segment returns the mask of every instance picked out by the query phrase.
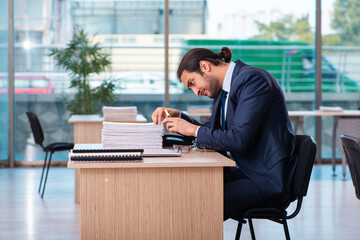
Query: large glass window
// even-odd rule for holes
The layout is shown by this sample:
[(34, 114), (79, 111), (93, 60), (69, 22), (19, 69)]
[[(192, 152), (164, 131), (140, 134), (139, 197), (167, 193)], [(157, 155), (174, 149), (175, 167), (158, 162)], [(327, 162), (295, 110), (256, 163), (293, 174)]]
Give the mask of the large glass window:
[(8, 47), (8, 0), (0, 0), (1, 7), (0, 10), (0, 124), (2, 128), (0, 135), (0, 161), (8, 160), (9, 154), (9, 104), (8, 85), (9, 81), (8, 74), (8, 58), (9, 54)]
[[(34, 143), (26, 115), (26, 111), (31, 111), (37, 114), (42, 125), (45, 137), (45, 143), (60, 141), (73, 141), (73, 128), (67, 122), (71, 114), (62, 100), (62, 96), (74, 96), (74, 90), (70, 88), (71, 78), (69, 73), (58, 67), (54, 58), (49, 56), (50, 49), (55, 47), (61, 49), (65, 47), (72, 37), (73, 29), (78, 28), (83, 29), (88, 35), (91, 42), (99, 42), (104, 52), (110, 56), (111, 62), (111, 68), (100, 74), (92, 74), (89, 78), (91, 89), (95, 89), (105, 80), (110, 80), (116, 85), (117, 106), (137, 106), (139, 113), (144, 115), (149, 121), (152, 112), (155, 107), (164, 105), (165, 82), (164, 65), (164, 1), (126, 1), (68, 0), (64, 1), (50, 0), (15, 0), (15, 52), (16, 64), (15, 68), (16, 122), (15, 134), (16, 138), (16, 160), (43, 160), (43, 151)], [(179, 83), (172, 79), (170, 88), (170, 92), (177, 92)], [(54, 155), (55, 160), (67, 160), (66, 152)]]
[[(64, 48), (71, 38), (73, 30), (77, 26), (82, 28), (89, 34), (91, 39), (98, 42), (111, 59), (111, 69), (99, 75), (90, 75), (91, 88), (95, 88), (106, 79), (111, 79), (116, 86), (117, 106), (137, 106), (139, 112), (151, 122), (151, 113), (158, 106), (163, 106), (165, 90), (164, 56), (165, 0), (110, 1), (90, 0), (14, 0), (15, 28), (15, 120), (16, 160), (37, 160), (43, 158), (42, 150), (34, 145), (25, 112), (32, 111), (38, 115), (43, 126), (46, 142), (59, 141), (73, 141), (72, 127), (67, 123), (70, 114), (61, 98), (65, 94), (75, 94), (70, 88), (70, 75), (56, 66), (53, 58), (48, 55), (52, 47)], [(180, 110), (201, 112), (200, 120), (205, 120), (210, 110), (212, 101), (206, 97), (197, 97), (191, 92), (185, 89), (176, 77), (176, 70), (182, 56), (190, 49), (196, 47), (206, 47), (218, 52), (224, 45), (233, 49), (233, 61), (239, 59), (248, 64), (266, 69), (277, 78), (285, 94), (288, 110), (315, 110), (315, 86), (315, 1), (307, 0), (299, 2), (280, 0), (271, 1), (257, 0), (249, 2), (234, 0), (191, 0), (187, 1), (169, 0), (169, 75), (170, 105)], [(323, 34), (322, 77), (323, 105), (332, 106), (340, 106), (346, 109), (359, 109), (359, 75), (357, 71), (359, 46), (357, 23), (348, 19), (355, 19), (357, 6), (350, 1), (331, 0), (323, 2)], [(323, 119), (323, 142), (322, 157), (331, 157), (332, 117)], [(1, 60), (7, 55), (7, 29), (1, 27)], [(314, 136), (314, 117), (305, 117), (305, 133)], [(1, 93), (1, 106), (7, 108), (7, 93)], [(1, 77), (7, 79), (7, 65), (1, 64)], [(54, 159), (66, 159), (66, 153), (58, 154)], [(1, 24), (6, 23), (6, 14), (1, 14)], [(0, 88), (7, 87), (7, 81), (1, 81)], [(0, 153), (7, 155), (7, 150)], [(353, 8), (355, 12), (346, 10)], [(1, 111), (6, 115), (9, 111)], [(9, 119), (5, 116), (0, 119)]]
[[(359, 110), (360, 72), (357, 67), (360, 63), (360, 56), (359, 52), (360, 40), (359, 36), (360, 30), (357, 10), (360, 6), (360, 1), (336, 0), (322, 1), (322, 18), (323, 28), (322, 32), (323, 46), (322, 65), (323, 87), (323, 104), (327, 106), (338, 106), (347, 110)], [(333, 118), (329, 117), (323, 117), (323, 131), (324, 147), (323, 156), (328, 157), (331, 150), (330, 137), (332, 134), (330, 126), (333, 124)], [(354, 124), (353, 126), (347, 126), (347, 131), (353, 131), (347, 134), (358, 136), (358, 130)], [(339, 138), (337, 138), (338, 143), (335, 147), (337, 151), (340, 150)], [(340, 153), (337, 152), (337, 157), (340, 157)], [(339, 125), (341, 131), (345, 130)]]
[[(72, 131), (71, 127), (67, 122), (69, 115), (63, 103), (60, 99), (61, 95), (69, 85), (67, 78), (67, 74), (61, 71), (56, 68), (48, 55), (50, 47), (64, 45), (71, 34), (71, 28), (67, 11), (68, 1), (46, 0), (14, 0), (14, 12), (15, 80), (14, 78), (15, 94), (15, 160), (22, 160), (31, 161), (44, 159), (44, 153), (40, 146), (35, 144), (26, 113), (28, 111), (35, 113), (38, 117), (42, 126), (45, 138), (44, 145), (54, 142), (66, 142), (73, 141)], [(67, 160), (67, 152), (60, 152), (53, 155), (53, 160)]]

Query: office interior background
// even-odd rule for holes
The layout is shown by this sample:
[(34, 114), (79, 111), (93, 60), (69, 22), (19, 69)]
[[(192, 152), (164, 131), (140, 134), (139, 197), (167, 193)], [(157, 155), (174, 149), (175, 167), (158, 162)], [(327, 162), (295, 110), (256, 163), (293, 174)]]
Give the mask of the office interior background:
[[(90, 82), (92, 88), (99, 86), (103, 81), (110, 80), (115, 84), (116, 106), (137, 106), (138, 112), (151, 121), (151, 114), (156, 107), (165, 105), (185, 111), (191, 106), (211, 106), (211, 100), (205, 97), (197, 97), (191, 92), (185, 89), (176, 77), (177, 66), (183, 54), (191, 48), (204, 47), (219, 51), (224, 45), (232, 48), (235, 58), (239, 58), (249, 64), (267, 69), (278, 79), (285, 94), (288, 110), (295, 111), (317, 109), (318, 105), (341, 107), (348, 110), (360, 110), (360, 30), (357, 10), (360, 6), (360, 1), (332, 0), (325, 1), (315, 0), (292, 1), (280, 0), (269, 1), (263, 0), (244, 1), (240, 0), (168, 0), (169, 12), (165, 11), (165, 0), (0, 0), (0, 126), (0, 167), (19, 166), (40, 166), (44, 157), (44, 151), (35, 144), (26, 113), (31, 111), (37, 114), (43, 127), (46, 141), (72, 142), (74, 138), (73, 126), (67, 122), (71, 115), (62, 99), (63, 96), (74, 96), (74, 91), (70, 87), (70, 74), (56, 66), (56, 61), (49, 55), (51, 47), (64, 48), (71, 39), (74, 28), (79, 27), (85, 30), (93, 41), (97, 41), (111, 60), (111, 68), (104, 73), (91, 75)], [(10, 183), (0, 186), (0, 204), (14, 209), (0, 211), (0, 239), (4, 236), (9, 239), (79, 239), (79, 207), (73, 202), (73, 172), (69, 169), (57, 168), (49, 179), (49, 194), (42, 203), (37, 197), (37, 185), (41, 172), (40, 168), (18, 168), (16, 172), (1, 172), (0, 182)], [(356, 212), (359, 208), (349, 173), (342, 179), (340, 167), (336, 169), (337, 177), (333, 178), (330, 166), (322, 165), (322, 169), (314, 167), (312, 183), (309, 189), (309, 199), (305, 199), (302, 215), (296, 224), (289, 223), (290, 232), (298, 239), (358, 239)], [(315, 117), (305, 117), (304, 133), (320, 139), (320, 157), (324, 163), (331, 159), (333, 117), (323, 117), (319, 126)], [(237, 224), (228, 221), (224, 226), (224, 239), (233, 239)], [(53, 157), (54, 164), (68, 159), (67, 152), (56, 152)], [(270, 224), (260, 225), (259, 230), (278, 231)], [(259, 233), (260, 239), (279, 239), (269, 236), (266, 231)], [(319, 51), (321, 56), (320, 79), (316, 55)], [(336, 155), (339, 164), (341, 156), (337, 138)], [(321, 81), (321, 90), (316, 87), (316, 81)], [(44, 225), (43, 229), (39, 231), (38, 221)], [(14, 92), (9, 92), (10, 85), (14, 85)], [(248, 230), (244, 229), (245, 239)], [(166, 27), (166, 16), (169, 20)], [(282, 234), (280, 226), (278, 233)]]

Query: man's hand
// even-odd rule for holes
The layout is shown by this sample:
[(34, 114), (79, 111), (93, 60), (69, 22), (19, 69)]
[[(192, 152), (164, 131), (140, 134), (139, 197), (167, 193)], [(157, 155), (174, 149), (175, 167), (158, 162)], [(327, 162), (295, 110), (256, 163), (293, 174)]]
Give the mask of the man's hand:
[(175, 109), (170, 108), (158, 107), (152, 114), (152, 119), (155, 125), (156, 124), (161, 124), (162, 119), (163, 119), (167, 118), (166, 113), (165, 115), (164, 109), (167, 109), (171, 117), (176, 117), (176, 118), (180, 116), (180, 111), (179, 111)]
[(196, 137), (195, 132), (196, 134), (196, 131), (199, 126), (197, 125), (192, 124), (181, 118), (165, 118), (162, 122), (163, 125), (167, 124), (166, 125), (167, 130), (168, 130), (173, 133), (179, 133), (188, 136), (192, 136)]

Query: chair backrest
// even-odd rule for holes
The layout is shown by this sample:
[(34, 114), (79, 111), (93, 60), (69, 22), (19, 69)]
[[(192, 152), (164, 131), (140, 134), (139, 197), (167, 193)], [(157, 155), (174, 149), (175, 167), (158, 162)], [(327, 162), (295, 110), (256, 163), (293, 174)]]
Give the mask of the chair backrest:
[(343, 147), (345, 156), (347, 160), (348, 165), (353, 184), (355, 188), (356, 197), (360, 200), (360, 139), (358, 138), (346, 135), (341, 135), (340, 138), (342, 142)]
[(315, 160), (316, 152), (317, 147), (315, 142), (312, 137), (305, 135), (296, 135), (296, 146), (295, 151), (298, 155), (298, 160), (295, 171), (292, 188), (292, 196), (293, 200), (306, 196), (313, 166)]
[(40, 145), (43, 149), (44, 148), (43, 146), (44, 136), (42, 128), (40, 123), (37, 117), (34, 113), (30, 112), (26, 112), (27, 116), (29, 120), (32, 131), (34, 137), (35, 143)]

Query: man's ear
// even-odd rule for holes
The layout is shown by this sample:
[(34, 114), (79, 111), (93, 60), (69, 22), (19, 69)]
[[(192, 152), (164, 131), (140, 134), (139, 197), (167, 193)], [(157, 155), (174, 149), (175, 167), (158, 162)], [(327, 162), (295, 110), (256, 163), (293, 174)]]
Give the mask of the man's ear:
[(203, 60), (199, 62), (200, 70), (203, 72), (209, 72), (211, 71), (211, 67), (209, 63), (209, 62)]

